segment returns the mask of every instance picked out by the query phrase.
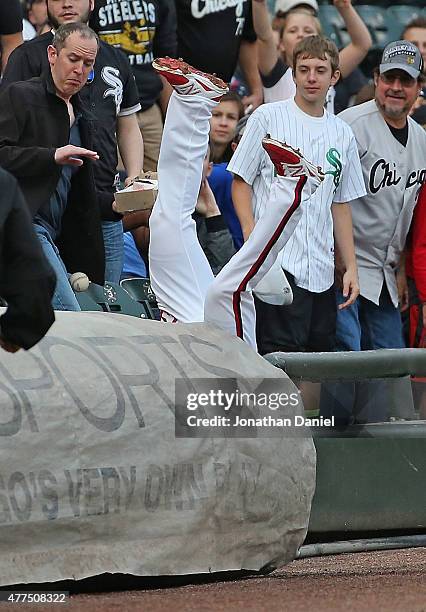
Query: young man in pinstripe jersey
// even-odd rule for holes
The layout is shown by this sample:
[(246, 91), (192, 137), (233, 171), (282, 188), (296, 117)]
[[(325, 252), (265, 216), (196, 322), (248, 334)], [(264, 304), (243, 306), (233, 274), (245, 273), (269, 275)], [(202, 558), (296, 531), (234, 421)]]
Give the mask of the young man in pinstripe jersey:
[(267, 104), (256, 110), (249, 121), (243, 137), (228, 167), (234, 175), (233, 196), (236, 209), (246, 240), (271, 206), (271, 187), (274, 181), (274, 167), (260, 145), (266, 133), (279, 140), (301, 149), (306, 157), (325, 171), (325, 179), (309, 200), (304, 203), (300, 222), (278, 256), (278, 264), (288, 277), (293, 293), (293, 304), (280, 306), (257, 299), (257, 342), (261, 354), (273, 351), (329, 351), (335, 348), (336, 307), (333, 288), (334, 278), (334, 244), (335, 240), (342, 257), (344, 269), (343, 280), (344, 308), (353, 303), (359, 292), (350, 207), (347, 202), (366, 194), (359, 157), (354, 136), (349, 126), (323, 109), (328, 87), (337, 83), (339, 77), (337, 49), (334, 44), (320, 36), (304, 38), (295, 48), (293, 69), (296, 86), (296, 98), (281, 102)]

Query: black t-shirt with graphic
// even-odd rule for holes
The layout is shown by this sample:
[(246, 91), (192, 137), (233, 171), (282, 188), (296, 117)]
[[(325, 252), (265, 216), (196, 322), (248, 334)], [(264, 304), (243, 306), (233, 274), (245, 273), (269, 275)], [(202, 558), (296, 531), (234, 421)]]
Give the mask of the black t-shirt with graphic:
[(146, 110), (154, 104), (158, 98), (162, 89), (162, 84), (159, 77), (152, 67), (152, 62), (154, 58), (167, 55), (174, 57), (176, 53), (176, 20), (174, 0), (153, 0), (145, 2), (144, 0), (96, 0), (95, 9), (90, 20), (90, 25), (99, 35), (102, 40), (125, 53), (135, 76), (142, 110)]
[(17, 33), (22, 31), (22, 9), (19, 0), (0, 0), (0, 35), (8, 35)]
[(242, 40), (254, 42), (256, 37), (253, 27), (251, 4), (250, 0), (176, 0), (178, 31), (178, 55), (196, 68), (211, 73), (215, 73), (227, 82), (231, 80), (237, 64), (240, 45)]

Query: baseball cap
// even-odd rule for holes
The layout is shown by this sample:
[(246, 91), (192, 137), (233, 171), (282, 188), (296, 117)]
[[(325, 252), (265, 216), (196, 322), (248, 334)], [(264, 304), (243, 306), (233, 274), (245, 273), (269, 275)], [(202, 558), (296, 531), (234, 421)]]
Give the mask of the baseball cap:
[(299, 7), (305, 6), (311, 8), (317, 15), (318, 9), (318, 5), (317, 0), (276, 0), (275, 7), (275, 14), (279, 12), (286, 13), (291, 10), (295, 8), (301, 6)]
[(422, 56), (418, 48), (411, 42), (403, 40), (398, 40), (387, 45), (384, 49), (379, 69), (380, 73), (381, 74), (394, 69), (399, 69), (404, 71), (417, 80), (423, 68), (423, 63)]

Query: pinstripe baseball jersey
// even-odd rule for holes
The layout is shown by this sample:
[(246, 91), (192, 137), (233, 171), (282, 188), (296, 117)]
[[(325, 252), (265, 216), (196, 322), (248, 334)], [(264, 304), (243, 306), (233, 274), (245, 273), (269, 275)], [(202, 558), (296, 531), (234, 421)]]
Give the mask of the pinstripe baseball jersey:
[(265, 104), (255, 111), (249, 120), (242, 139), (228, 166), (229, 171), (239, 176), (253, 188), (253, 212), (256, 220), (262, 215), (268, 203), (271, 186), (274, 176), (274, 168), (260, 143), (267, 133), (273, 138), (286, 142), (295, 148), (299, 148), (307, 159), (324, 170), (327, 178), (304, 206), (301, 220), (280, 255), (282, 268), (294, 275), (297, 286), (313, 292), (321, 292), (330, 288), (334, 280), (334, 242), (331, 204), (351, 201), (366, 194), (355, 138), (351, 129), (345, 122), (325, 111), (323, 117), (313, 117), (301, 111), (292, 98), (283, 102)]
[(394, 305), (398, 306), (398, 297), (395, 276), (395, 271), (404, 248), (419, 190), (426, 177), (426, 132), (408, 116), (408, 139), (405, 147), (395, 138), (373, 100), (343, 111), (339, 116), (352, 127), (357, 141), (367, 191), (367, 195), (354, 202), (352, 209), (355, 245), (359, 275), (361, 295), (378, 305), (384, 279)]

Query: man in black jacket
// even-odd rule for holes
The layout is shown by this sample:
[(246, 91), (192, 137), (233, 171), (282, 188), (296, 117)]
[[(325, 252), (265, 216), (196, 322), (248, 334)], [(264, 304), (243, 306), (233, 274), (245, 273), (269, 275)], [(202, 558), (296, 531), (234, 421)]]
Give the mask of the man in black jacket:
[(44, 336), (54, 321), (54, 313), (50, 302), (54, 291), (55, 283), (55, 276), (44, 256), (31, 224), (31, 217), (16, 181), (10, 174), (0, 168), (0, 296), (8, 302), (7, 312), (0, 318), (0, 347), (9, 352), (16, 352), (20, 348), (29, 349)]
[[(114, 198), (117, 168), (117, 142), (126, 172), (129, 177), (138, 176), (143, 164), (143, 144), (137, 121), (137, 113), (141, 108), (135, 80), (126, 57), (121, 51), (101, 41), (93, 71), (89, 76), (87, 84), (80, 93), (81, 102), (90, 112), (93, 117), (93, 147), (99, 154), (100, 158), (94, 168), (94, 175), (102, 221), (106, 261), (105, 277), (107, 281), (118, 282), (121, 274), (123, 255), (122, 215), (116, 214), (112, 207)], [(52, 44), (53, 34), (50, 30), (41, 36), (26, 42), (12, 53), (3, 77), (2, 87), (13, 82), (26, 80), (39, 75), (49, 68), (47, 56), (47, 47)], [(47, 5), (49, 21), (54, 31), (66, 23), (82, 22), (87, 23), (94, 4), (94, 0), (47, 0)]]
[(46, 256), (56, 273), (57, 281), (53, 304), (55, 308), (63, 310), (81, 310), (68, 281), (67, 272), (84, 271), (95, 283), (104, 284), (104, 252), (99, 213), (91, 163), (99, 157), (91, 148), (90, 123), (83, 115), (77, 94), (85, 84), (94, 64), (98, 47), (97, 35), (83, 23), (63, 25), (57, 30), (53, 43), (48, 49), (50, 70), (40, 77), (12, 84), (0, 92), (0, 165), (11, 172), (17, 179), (33, 218), (33, 222)]

